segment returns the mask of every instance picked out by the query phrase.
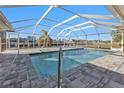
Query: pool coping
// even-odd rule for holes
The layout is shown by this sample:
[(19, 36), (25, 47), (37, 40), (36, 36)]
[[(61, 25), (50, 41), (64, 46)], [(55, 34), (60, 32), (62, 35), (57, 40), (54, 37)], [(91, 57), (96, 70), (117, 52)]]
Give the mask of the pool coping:
[[(54, 52), (59, 51), (59, 48), (61, 47), (56, 47), (54, 48), (35, 48), (25, 49), (21, 49), (19, 50), (19, 54), (30, 54), (28, 55), (32, 54), (35, 54), (49, 52)], [(92, 48), (78, 47), (64, 47), (66, 48), (62, 47), (61, 46), (62, 50), (67, 50), (80, 49), (86, 49), (90, 50), (88, 49), (92, 50), (96, 50), (109, 51), (113, 51), (115, 50), (105, 49)], [(10, 49), (7, 50), (1, 53), (4, 54), (17, 54), (18, 52), (18, 50), (8, 50)]]
[[(89, 48), (66, 48), (61, 50), (65, 51), (74, 50), (82, 49), (87, 50), (87, 49), (90, 50), (102, 51), (109, 52), (115, 52), (117, 51), (113, 51), (108, 49), (101, 49)], [(59, 51), (59, 47), (58, 50), (55, 50), (45, 51), (32, 53), (28, 53), (29, 55), (33, 55), (38, 54), (47, 53), (58, 52)]]

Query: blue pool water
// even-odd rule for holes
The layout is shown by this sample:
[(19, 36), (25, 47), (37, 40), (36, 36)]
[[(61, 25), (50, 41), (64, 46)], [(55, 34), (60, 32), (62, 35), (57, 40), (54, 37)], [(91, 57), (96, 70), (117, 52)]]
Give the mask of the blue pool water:
[[(92, 50), (78, 49), (73, 49), (75, 50), (71, 50), (63, 51), (62, 66), (62, 71), (65, 71), (77, 66), (81, 65), (79, 64), (84, 64), (90, 61), (99, 57), (101, 57), (105, 55), (110, 54), (110, 52), (100, 51), (96, 50)], [(47, 53), (43, 53), (39, 54), (31, 55), (31, 58), (33, 65), (35, 68), (39, 76), (49, 77), (51, 75), (55, 75), (57, 74), (58, 58), (58, 52), (51, 52)]]

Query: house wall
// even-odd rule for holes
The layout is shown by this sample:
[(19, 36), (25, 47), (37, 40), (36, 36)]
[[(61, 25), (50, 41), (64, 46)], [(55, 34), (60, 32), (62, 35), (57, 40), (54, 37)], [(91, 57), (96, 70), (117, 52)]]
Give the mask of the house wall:
[(4, 51), (5, 49), (6, 51), (6, 32), (0, 32), (0, 52)]

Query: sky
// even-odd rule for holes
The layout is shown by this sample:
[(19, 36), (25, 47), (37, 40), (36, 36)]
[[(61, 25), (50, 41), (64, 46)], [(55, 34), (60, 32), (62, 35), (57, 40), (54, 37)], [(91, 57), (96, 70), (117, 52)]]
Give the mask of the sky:
[[(49, 7), (50, 6), (34, 6), (22, 7), (4, 8), (0, 8), (0, 9), (9, 21), (10, 23), (15, 21), (35, 18), (37, 19), (33, 20), (21, 22), (15, 23), (12, 24), (13, 28), (16, 28), (31, 25), (37, 24), (36, 23), (41, 16), (46, 12)], [(108, 10), (106, 6), (100, 5), (70, 5), (66, 6), (61, 6), (72, 11), (78, 14), (95, 14), (108, 15), (112, 15), (110, 11)], [(73, 16), (75, 16), (74, 15), (70, 13), (58, 8), (54, 8), (45, 18), (47, 18), (61, 22)], [(57, 24), (56, 22), (51, 22), (46, 20), (42, 20), (40, 24), (42, 25), (38, 27), (37, 28), (35, 32), (37, 34), (42, 34), (41, 31), (42, 30), (48, 31), (51, 28), (49, 27), (42, 26), (44, 25), (53, 26)], [(88, 28), (90, 29), (86, 29), (84, 32), (88, 34), (92, 34), (96, 33), (98, 31), (102, 32), (100, 33), (107, 32), (111, 32), (103, 29), (97, 28), (97, 31), (96, 30), (95, 28)], [(68, 25), (63, 25), (59, 26), (59, 29), (56, 28), (52, 30), (51, 34), (49, 35), (53, 38), (57, 38), (53, 35), (56, 35), (63, 29), (68, 27)], [(89, 21), (89, 20), (81, 18), (78, 18), (71, 21), (67, 22), (68, 24), (75, 25), (80, 23), (83, 22)], [(78, 35), (78, 39), (85, 39), (85, 37), (79, 35), (83, 35), (83, 32), (81, 31), (76, 31), (76, 32), (71, 34), (71, 38), (73, 38), (77, 39), (76, 35), (77, 37)], [(34, 26), (31, 27), (26, 29), (25, 29), (19, 32), (29, 33), (32, 33), (34, 28)], [(109, 40), (110, 39), (110, 35), (101, 35), (101, 39), (105, 40)], [(97, 40), (98, 37), (96, 36), (88, 36), (88, 39), (91, 40)], [(111, 20), (97, 20), (100, 21), (113, 22), (117, 22), (117, 20), (115, 19)], [(69, 31), (65, 31), (61, 36), (64, 36)], [(21, 36), (23, 37), (27, 37), (27, 35), (22, 34)], [(14, 31), (18, 31), (17, 29)], [(95, 20), (97, 19), (92, 19)]]

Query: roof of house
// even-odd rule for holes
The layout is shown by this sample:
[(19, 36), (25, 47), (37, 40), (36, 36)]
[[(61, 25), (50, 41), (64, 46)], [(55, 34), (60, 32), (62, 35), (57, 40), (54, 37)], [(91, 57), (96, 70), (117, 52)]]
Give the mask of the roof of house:
[(0, 10), (0, 32), (13, 32), (14, 30), (11, 25), (6, 18), (2, 12)]

